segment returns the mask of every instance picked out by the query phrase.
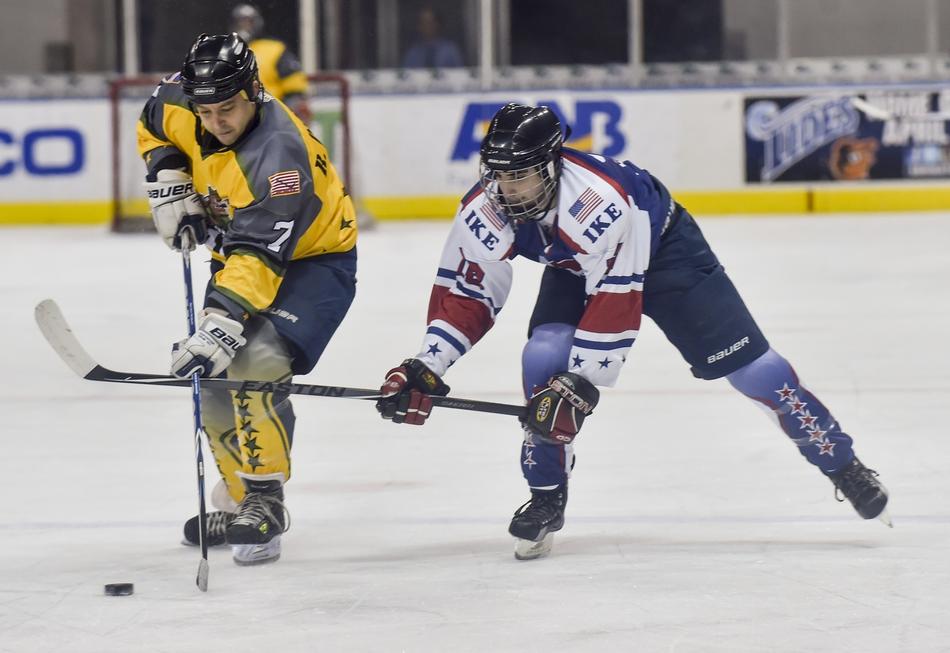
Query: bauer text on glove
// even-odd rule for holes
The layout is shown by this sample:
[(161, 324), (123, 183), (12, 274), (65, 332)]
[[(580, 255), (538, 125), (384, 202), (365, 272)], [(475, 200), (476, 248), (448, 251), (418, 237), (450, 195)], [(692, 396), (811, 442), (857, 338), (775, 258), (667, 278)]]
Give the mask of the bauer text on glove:
[(218, 312), (205, 309), (201, 314), (197, 329), (194, 335), (173, 345), (172, 352), (171, 374), (181, 378), (186, 378), (197, 372), (204, 377), (214, 377), (224, 371), (232, 361), (239, 348), (245, 345), (246, 340), (242, 335), (243, 327), (241, 323)]
[(175, 250), (180, 250), (182, 245), (182, 232), (188, 230), (188, 239), (192, 247), (202, 243), (208, 238), (207, 214), (194, 188), (190, 175), (180, 170), (172, 169), (166, 169), (157, 171), (155, 180), (144, 182), (154, 223), (158, 232), (169, 247)]

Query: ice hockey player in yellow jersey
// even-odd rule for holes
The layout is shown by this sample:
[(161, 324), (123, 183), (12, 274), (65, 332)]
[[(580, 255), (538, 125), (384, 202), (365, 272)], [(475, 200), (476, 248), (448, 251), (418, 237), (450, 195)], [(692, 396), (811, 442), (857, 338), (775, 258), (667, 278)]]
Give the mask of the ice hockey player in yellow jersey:
[(264, 20), (257, 8), (250, 4), (243, 3), (235, 6), (231, 14), (231, 29), (247, 42), (254, 53), (258, 63), (260, 80), (269, 93), (286, 104), (306, 123), (310, 122), (311, 114), (307, 100), (308, 82), (299, 60), (283, 41), (275, 38), (268, 38), (263, 35), (264, 27)]
[[(195, 335), (174, 345), (171, 373), (188, 378), (196, 369), (204, 378), (226, 374), (228, 378), (285, 381), (312, 369), (347, 312), (355, 293), (357, 227), (353, 205), (324, 147), (288, 107), (268, 94), (260, 81), (255, 57), (245, 41), (235, 33), (224, 35), (199, 35), (179, 72), (165, 78), (145, 105), (138, 126), (138, 145), (147, 165), (146, 187), (155, 227), (168, 246), (178, 251), (185, 233), (191, 242), (203, 242), (212, 250), (211, 277)], [(209, 544), (230, 544), (237, 564), (254, 564), (278, 559), (281, 534), (288, 526), (283, 487), (291, 475), (291, 450), (295, 419), (289, 397), (271, 393), (202, 392), (203, 417), (213, 455), (225, 484), (212, 494), (214, 506), (226, 509), (209, 515)], [(197, 542), (197, 518), (185, 524), (185, 541)]]

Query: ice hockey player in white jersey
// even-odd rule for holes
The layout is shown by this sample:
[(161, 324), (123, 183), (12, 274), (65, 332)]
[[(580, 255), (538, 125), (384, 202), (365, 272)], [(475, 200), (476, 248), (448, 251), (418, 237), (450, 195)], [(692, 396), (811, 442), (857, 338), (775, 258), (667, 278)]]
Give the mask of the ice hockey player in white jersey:
[(514, 513), (508, 530), (516, 539), (515, 555), (520, 559), (533, 559), (550, 551), (553, 533), (562, 528), (573, 461), (573, 442), (584, 422), (599, 403), (599, 386), (613, 386), (638, 333), (643, 313), (651, 317), (700, 379), (725, 378), (740, 392), (770, 409), (777, 423), (809, 463), (819, 468), (864, 519), (886, 518), (887, 491), (853, 453), (852, 440), (816, 396), (802, 384), (789, 362), (770, 347), (691, 215), (672, 199), (661, 181), (631, 163), (564, 148), (561, 122), (549, 108), (510, 104), (495, 113), (480, 149), (480, 180), (462, 200), (443, 251), (429, 303), (428, 324), (420, 351), (387, 373), (377, 407), (383, 418), (399, 423), (424, 424), (432, 408), (430, 395), (445, 395), (449, 390), (441, 376), (491, 328), (507, 297), (512, 281), (511, 259), (519, 255), (545, 265), (522, 359), (526, 406), (519, 460), (532, 497)]

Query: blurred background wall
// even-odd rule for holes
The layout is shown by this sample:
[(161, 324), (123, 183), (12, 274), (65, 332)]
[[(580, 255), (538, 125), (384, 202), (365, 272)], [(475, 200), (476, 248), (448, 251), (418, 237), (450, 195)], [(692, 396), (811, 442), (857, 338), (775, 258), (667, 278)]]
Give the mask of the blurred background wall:
[[(309, 75), (308, 102), (311, 130), (324, 141), (362, 208), (382, 218), (448, 217), (470, 184), (485, 123), (499, 106), (511, 100), (550, 105), (573, 131), (569, 146), (630, 159), (658, 174), (694, 210), (704, 213), (950, 209), (950, 0), (372, 0), (255, 0), (264, 22), (263, 36), (283, 40)], [(135, 122), (159, 75), (177, 69), (197, 34), (230, 31), (233, 0), (0, 0), (0, 223), (150, 220), (141, 190), (141, 162), (135, 146)]]
[[(301, 29), (299, 0), (260, 0), (255, 3), (265, 18), (267, 34), (284, 40), (293, 51), (301, 52), (301, 39), (313, 40), (317, 68), (356, 70), (399, 67), (406, 51), (419, 39), (417, 24), (420, 11), (431, 7), (438, 15), (442, 36), (458, 45), (464, 66), (477, 66), (482, 60), (483, 40), (479, 16), (488, 8), (492, 14), (490, 44), (492, 62), (499, 65), (620, 64), (643, 62), (735, 61), (789, 57), (859, 57), (950, 51), (950, 0), (664, 0), (462, 0), (454, 3), (422, 0), (307, 0), (315, 17), (311, 34)], [(174, 68), (197, 33), (228, 30), (228, 16), (235, 0), (2, 0), (3, 37), (0, 41), (0, 75), (69, 72), (121, 72), (131, 59), (143, 71), (160, 71)], [(134, 26), (134, 53), (124, 52), (130, 15)]]

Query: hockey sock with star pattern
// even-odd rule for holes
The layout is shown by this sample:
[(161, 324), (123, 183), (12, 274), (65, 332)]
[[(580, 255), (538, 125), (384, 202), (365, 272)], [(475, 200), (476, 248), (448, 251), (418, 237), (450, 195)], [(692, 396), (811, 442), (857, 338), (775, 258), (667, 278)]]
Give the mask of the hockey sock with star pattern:
[(848, 464), (854, 456), (852, 449), (852, 439), (841, 428), (828, 409), (816, 396), (803, 386), (789, 362), (772, 349), (749, 364), (726, 377), (732, 386), (770, 411), (773, 418), (784, 432), (798, 447), (803, 456), (811, 463), (826, 473), (834, 473)]

